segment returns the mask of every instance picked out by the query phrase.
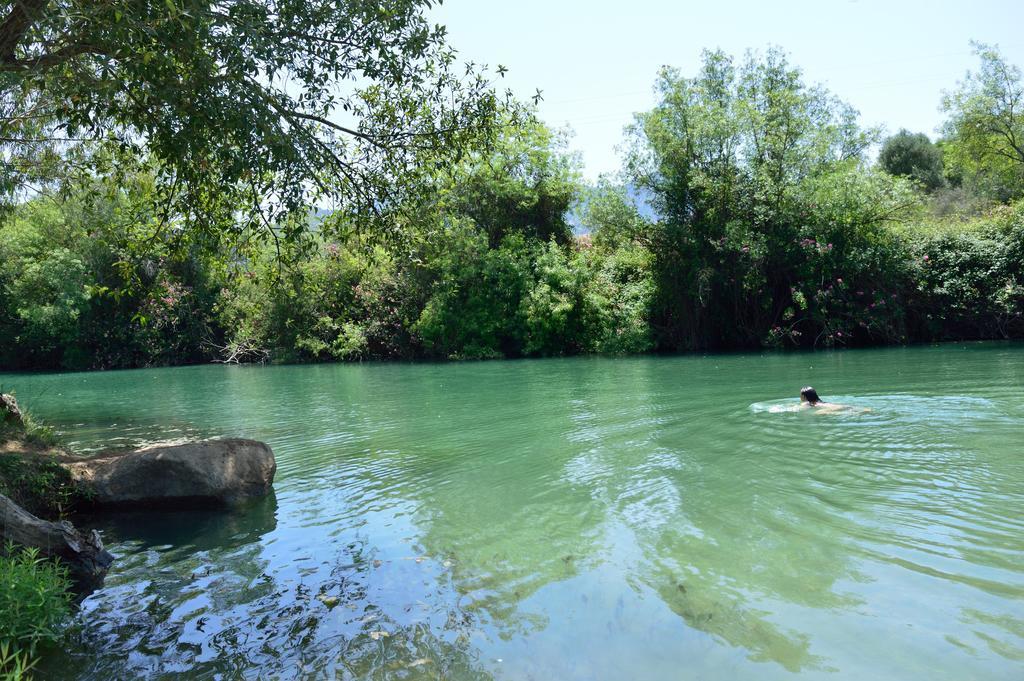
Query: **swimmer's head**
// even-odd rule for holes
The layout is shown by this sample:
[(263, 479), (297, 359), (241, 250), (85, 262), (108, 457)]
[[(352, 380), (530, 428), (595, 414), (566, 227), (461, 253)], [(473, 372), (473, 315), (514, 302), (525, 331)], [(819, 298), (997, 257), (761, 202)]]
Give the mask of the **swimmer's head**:
[(816, 391), (813, 387), (808, 386), (801, 389), (800, 394), (801, 402), (807, 402), (812, 405), (816, 404), (821, 401)]

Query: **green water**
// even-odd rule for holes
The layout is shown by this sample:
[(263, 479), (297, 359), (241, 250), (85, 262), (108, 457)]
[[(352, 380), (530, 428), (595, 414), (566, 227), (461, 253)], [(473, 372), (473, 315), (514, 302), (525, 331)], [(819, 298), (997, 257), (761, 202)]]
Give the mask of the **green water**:
[[(68, 653), (49, 655), (43, 671), (51, 678), (132, 678), (759, 679), (1024, 679), (1024, 345), (979, 344), (832, 353), (402, 365), (331, 365), (255, 368), (211, 366), (107, 373), (0, 376), (1, 383), (83, 449), (185, 435), (237, 435), (267, 440), (280, 463), (274, 496), (235, 513), (124, 514), (93, 519), (118, 559), (103, 589), (86, 600)], [(809, 382), (826, 398), (871, 408), (870, 414), (773, 413)]]

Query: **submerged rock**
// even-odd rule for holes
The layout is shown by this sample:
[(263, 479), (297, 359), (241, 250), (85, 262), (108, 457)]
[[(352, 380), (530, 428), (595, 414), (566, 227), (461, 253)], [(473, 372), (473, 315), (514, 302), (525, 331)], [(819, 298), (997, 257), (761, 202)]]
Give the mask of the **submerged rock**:
[(276, 464), (272, 450), (265, 443), (243, 439), (220, 439), (173, 445), (155, 445), (131, 452), (101, 455), (92, 459), (64, 462), (79, 489), (93, 506), (172, 506), (176, 508), (231, 505), (249, 498), (265, 495), (270, 489), (276, 470)]
[(114, 557), (104, 549), (99, 533), (94, 530), (88, 533), (81, 532), (66, 520), (52, 522), (39, 519), (0, 493), (0, 550), (4, 550), (10, 541), (17, 545), (37, 548), (41, 557), (58, 559), (68, 569), (68, 573), (79, 592), (88, 592), (101, 586), (104, 577)]

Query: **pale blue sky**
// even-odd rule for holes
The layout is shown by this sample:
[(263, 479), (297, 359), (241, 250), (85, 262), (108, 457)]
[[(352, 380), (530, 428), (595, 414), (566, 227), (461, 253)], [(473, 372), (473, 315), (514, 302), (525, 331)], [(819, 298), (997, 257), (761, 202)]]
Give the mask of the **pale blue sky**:
[(632, 113), (652, 106), (651, 89), (658, 67), (667, 63), (690, 75), (696, 72), (702, 48), (720, 48), (738, 57), (748, 48), (762, 49), (771, 44), (782, 46), (803, 70), (807, 81), (821, 83), (860, 111), (863, 125), (884, 125), (890, 133), (903, 127), (933, 136), (943, 117), (938, 108), (942, 90), (951, 88), (978, 62), (971, 54), (970, 39), (999, 44), (1009, 61), (1024, 67), (1024, 0), (925, 1), (921, 0), (719, 0), (711, 2), (676, 2), (649, 0), (622, 2), (586, 2), (579, 0), (445, 0), (432, 19), (448, 26), (451, 43), (465, 59), (510, 67), (504, 83), (525, 98), (542, 89), (541, 117), (554, 127), (569, 125), (575, 133), (571, 146), (582, 153), (588, 178), (619, 169), (617, 149)]

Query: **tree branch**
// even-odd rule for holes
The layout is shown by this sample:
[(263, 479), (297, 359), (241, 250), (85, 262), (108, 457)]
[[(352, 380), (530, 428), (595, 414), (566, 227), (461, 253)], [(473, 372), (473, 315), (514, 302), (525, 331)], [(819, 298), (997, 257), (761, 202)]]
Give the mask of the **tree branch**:
[(104, 54), (103, 50), (98, 46), (86, 44), (68, 45), (54, 52), (29, 59), (16, 59), (13, 54), (3, 58), (0, 64), (0, 72), (18, 72), (36, 69), (46, 70), (83, 54)]
[(12, 63), (15, 59), (15, 51), (18, 44), (42, 12), (50, 0), (15, 0), (8, 15), (0, 26), (0, 61)]

